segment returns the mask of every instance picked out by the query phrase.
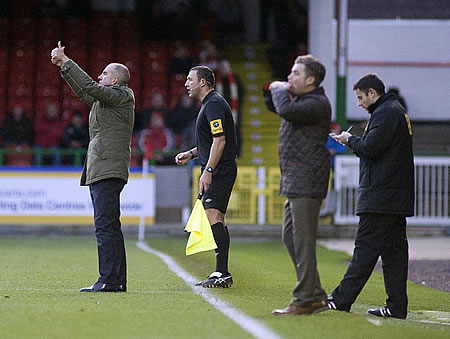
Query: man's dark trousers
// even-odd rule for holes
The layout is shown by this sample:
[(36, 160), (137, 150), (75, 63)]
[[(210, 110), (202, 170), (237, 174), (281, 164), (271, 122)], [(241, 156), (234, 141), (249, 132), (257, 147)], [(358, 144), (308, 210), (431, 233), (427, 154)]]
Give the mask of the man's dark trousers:
[(100, 277), (97, 282), (118, 285), (126, 285), (126, 258), (123, 234), (121, 230), (120, 215), (120, 194), (125, 184), (124, 180), (117, 178), (110, 178), (95, 182), (89, 185), (91, 197), (94, 209), (94, 214), (95, 232), (97, 240)]
[(395, 318), (406, 318), (407, 312), (407, 292), (406, 283), (408, 271), (408, 244), (406, 236), (406, 217), (397, 215), (373, 214), (361, 214), (355, 242), (355, 248), (351, 262), (340, 284), (332, 293), (336, 305), (339, 310), (350, 311), (351, 306), (354, 302), (372, 273), (378, 259), (381, 255), (385, 287), (388, 298), (386, 303)]

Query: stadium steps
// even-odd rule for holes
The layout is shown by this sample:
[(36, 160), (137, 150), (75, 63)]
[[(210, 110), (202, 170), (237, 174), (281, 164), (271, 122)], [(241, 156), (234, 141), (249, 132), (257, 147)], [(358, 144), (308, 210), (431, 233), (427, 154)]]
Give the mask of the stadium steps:
[(266, 109), (263, 102), (262, 89), (263, 83), (272, 81), (271, 68), (266, 58), (266, 54), (267, 46), (261, 45), (243, 44), (238, 46), (231, 46), (225, 49), (224, 55), (230, 62), (234, 73), (239, 75), (245, 88), (245, 98), (242, 107), (242, 123), (241, 127), (242, 141), (242, 149), (238, 164), (244, 166), (256, 165), (259, 166), (278, 166), (278, 131), (280, 124), (280, 118), (275, 114)]

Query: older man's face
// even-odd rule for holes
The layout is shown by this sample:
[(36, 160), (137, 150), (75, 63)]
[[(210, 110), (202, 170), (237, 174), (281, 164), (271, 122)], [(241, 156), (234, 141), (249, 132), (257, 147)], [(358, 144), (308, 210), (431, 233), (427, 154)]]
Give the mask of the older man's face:
[(108, 65), (98, 77), (99, 83), (102, 85), (106, 86), (113, 85), (117, 83), (117, 76), (114, 70), (114, 65), (110, 64), (111, 65)]

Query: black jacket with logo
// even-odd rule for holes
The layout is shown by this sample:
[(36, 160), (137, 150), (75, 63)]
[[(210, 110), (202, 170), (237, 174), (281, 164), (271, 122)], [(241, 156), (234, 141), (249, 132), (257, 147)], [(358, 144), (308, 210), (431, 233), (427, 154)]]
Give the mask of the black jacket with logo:
[(412, 141), (412, 132), (409, 118), (405, 111), (392, 94), (382, 96), (373, 104), (369, 107), (370, 119), (362, 137), (353, 136), (349, 138), (348, 145), (360, 159), (360, 173), (357, 209), (356, 214), (370, 213), (391, 214), (410, 216), (414, 216), (414, 165)]

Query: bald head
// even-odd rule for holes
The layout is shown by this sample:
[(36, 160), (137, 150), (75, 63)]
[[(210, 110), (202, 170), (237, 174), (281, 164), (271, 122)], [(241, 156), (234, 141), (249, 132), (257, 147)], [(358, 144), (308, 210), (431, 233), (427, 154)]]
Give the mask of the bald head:
[(100, 84), (108, 86), (117, 84), (118, 85), (122, 85), (127, 86), (130, 78), (130, 73), (128, 69), (125, 65), (118, 63), (111, 63), (105, 68), (98, 78)]
[(130, 79), (130, 74), (129, 70), (125, 65), (118, 63), (111, 63), (113, 64), (109, 64), (113, 67), (113, 71), (118, 80), (118, 84), (121, 85), (128, 85), (128, 83)]

